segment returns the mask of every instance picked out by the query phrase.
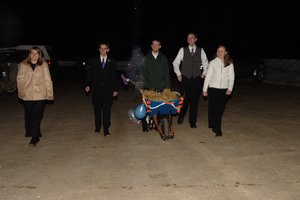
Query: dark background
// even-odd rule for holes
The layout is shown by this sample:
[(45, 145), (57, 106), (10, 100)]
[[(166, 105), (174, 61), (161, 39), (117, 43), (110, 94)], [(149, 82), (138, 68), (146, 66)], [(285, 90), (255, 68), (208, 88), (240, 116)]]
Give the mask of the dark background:
[(49, 1), (28, 1), (2, 0), (0, 4), (0, 46), (4, 47), (22, 44), (46, 44), (52, 46), (59, 59), (69, 59), (81, 57), (90, 57), (98, 54), (98, 42), (102, 40), (108, 40), (111, 45), (111, 54), (118, 59), (126, 59), (130, 56), (132, 51), (137, 45), (141, 47), (144, 53), (148, 52), (152, 38), (159, 38), (162, 42), (162, 50), (170, 59), (174, 59), (180, 47), (186, 45), (186, 34), (191, 31), (198, 33), (198, 45), (205, 48), (209, 57), (213, 54), (218, 44), (222, 43), (228, 46), (231, 53), (236, 56), (245, 56), (250, 55), (265, 58), (300, 58), (299, 52), (300, 36), (299, 26), (300, 22), (299, 5), (297, 1), (279, 1), (265, 2), (260, 0), (238, 1), (224, 1), (220, 2), (214, 1), (189, 0), (177, 2), (173, 1), (153, 0), (149, 1), (143, 0), (118, 0), (92, 2), (87, 0), (79, 2)]

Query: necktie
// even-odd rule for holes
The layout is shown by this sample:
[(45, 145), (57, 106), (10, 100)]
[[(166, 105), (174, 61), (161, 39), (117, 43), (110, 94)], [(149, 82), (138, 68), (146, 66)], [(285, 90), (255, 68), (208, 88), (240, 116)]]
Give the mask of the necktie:
[(192, 48), (191, 50), (191, 54), (193, 57), (195, 53), (194, 52), (194, 48)]
[(105, 60), (106, 59), (102, 58), (102, 63), (101, 61), (102, 66), (103, 70), (105, 66)]

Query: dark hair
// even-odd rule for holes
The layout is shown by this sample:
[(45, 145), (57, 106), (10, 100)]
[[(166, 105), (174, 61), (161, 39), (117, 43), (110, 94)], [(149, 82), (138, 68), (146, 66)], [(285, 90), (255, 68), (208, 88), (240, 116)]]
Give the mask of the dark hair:
[(151, 42), (151, 44), (155, 41), (159, 42), (161, 45), (161, 40), (157, 38), (154, 38)]
[(36, 64), (38, 65), (42, 65), (44, 61), (41, 49), (38, 47), (32, 47), (29, 51), (27, 59), (27, 63), (31, 64), (31, 59), (30, 55), (32, 52), (33, 51), (37, 51), (37, 52), (39, 56), (39, 57)]
[(99, 41), (99, 47), (102, 45), (106, 45), (109, 49), (109, 43), (105, 41), (101, 41), (100, 43)]
[(193, 34), (195, 37), (196, 38), (198, 38), (198, 35), (194, 32), (189, 32), (187, 35)]

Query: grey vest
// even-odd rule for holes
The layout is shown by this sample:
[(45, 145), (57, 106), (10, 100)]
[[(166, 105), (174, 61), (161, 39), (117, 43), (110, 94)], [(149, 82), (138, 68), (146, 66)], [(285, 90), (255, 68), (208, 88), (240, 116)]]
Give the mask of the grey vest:
[(202, 65), (201, 54), (202, 49), (200, 47), (196, 47), (196, 50), (194, 56), (192, 56), (190, 51), (188, 47), (185, 47), (184, 50), (182, 66), (182, 68), (181, 70), (182, 74), (188, 78), (195, 78), (201, 75), (201, 71), (200, 66)]

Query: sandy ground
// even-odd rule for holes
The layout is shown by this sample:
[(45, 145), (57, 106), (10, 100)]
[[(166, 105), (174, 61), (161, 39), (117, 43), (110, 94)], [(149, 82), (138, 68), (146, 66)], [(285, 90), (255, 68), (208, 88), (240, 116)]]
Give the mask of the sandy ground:
[(141, 103), (140, 99), (134, 98), (132, 89), (124, 90), (121, 86), (118, 99), (114, 101), (112, 116), (111, 136), (107, 138), (101, 134), (95, 135), (91, 99), (83, 93), (83, 80), (80, 73), (71, 71), (60, 74), (63, 80), (55, 82), (55, 104), (47, 105), (42, 123), (42, 137), (36, 148), (28, 147), (29, 139), (24, 137), (24, 124), (23, 107), (17, 100), (16, 95), (0, 95), (0, 200), (33, 200), (37, 199), (54, 200), (117, 200), (121, 199), (140, 200), (234, 200), (238, 199), (249, 200), (300, 200), (300, 125), (299, 121), (300, 111), (300, 87), (295, 87), (264, 84), (260, 85), (247, 81), (236, 84), (234, 94), (228, 103), (223, 119), (223, 137), (217, 139), (207, 127), (207, 101), (201, 99), (199, 107), (199, 116), (196, 129), (191, 129), (186, 119), (182, 125), (174, 124), (175, 139), (167, 141), (162, 141), (154, 130), (144, 134), (141, 130), (141, 126), (129, 120), (126, 112)]

